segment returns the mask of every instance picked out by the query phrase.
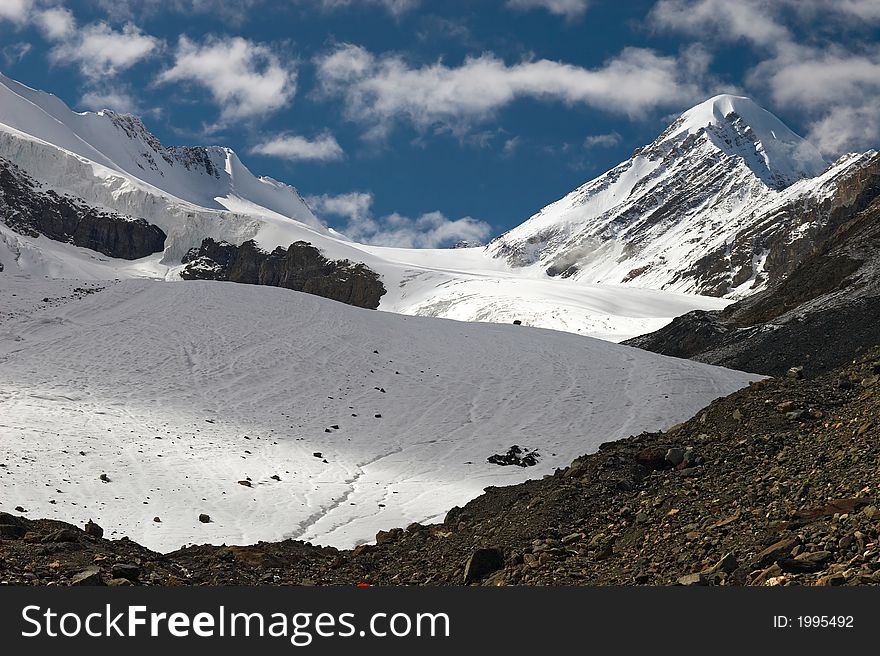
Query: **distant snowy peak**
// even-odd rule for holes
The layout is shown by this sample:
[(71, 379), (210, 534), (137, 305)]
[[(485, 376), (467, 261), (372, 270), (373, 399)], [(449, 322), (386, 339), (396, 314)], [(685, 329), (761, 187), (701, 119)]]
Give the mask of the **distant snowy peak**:
[(548, 276), (569, 278), (585, 283), (610, 283), (681, 292), (734, 297), (748, 294), (787, 274), (801, 253), (812, 248), (818, 238), (845, 218), (860, 192), (856, 187), (873, 176), (874, 158), (867, 155), (842, 159), (830, 167), (818, 151), (771, 114), (746, 97), (720, 94), (683, 113), (650, 144), (636, 150), (629, 159), (553, 203), (488, 245), (488, 252), (516, 267), (532, 267)]
[(728, 155), (740, 157), (753, 173), (772, 189), (782, 189), (802, 179), (815, 177), (828, 167), (828, 163), (814, 146), (793, 132), (775, 116), (746, 97), (723, 94), (709, 99), (682, 114), (648, 149), (655, 149), (666, 144), (679, 144), (691, 134), (698, 139), (703, 135), (719, 150)]
[[(30, 88), (0, 74), (0, 156), (15, 162), (31, 175), (60, 190), (83, 196), (87, 201), (98, 202), (123, 212), (131, 210), (130, 205), (114, 207), (114, 200), (136, 188), (140, 192), (167, 197), (213, 211), (245, 212), (253, 216), (292, 219), (324, 233), (327, 229), (313, 214), (295, 188), (271, 179), (255, 177), (231, 149), (217, 146), (195, 147), (165, 146), (148, 129), (139, 117), (107, 110), (77, 113), (52, 94)], [(93, 165), (93, 186), (107, 186), (108, 180), (117, 179), (112, 197), (96, 193), (90, 195), (81, 174), (73, 179), (71, 167), (82, 167), (72, 161), (60, 167), (58, 150)], [(151, 201), (144, 201), (144, 217), (151, 218)], [(58, 175), (67, 166), (67, 176)]]

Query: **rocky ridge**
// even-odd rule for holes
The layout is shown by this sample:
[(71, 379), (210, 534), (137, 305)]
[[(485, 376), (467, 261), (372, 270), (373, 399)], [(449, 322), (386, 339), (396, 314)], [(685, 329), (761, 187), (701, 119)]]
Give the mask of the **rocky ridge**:
[(252, 239), (238, 246), (206, 238), (199, 248), (190, 250), (183, 258), (184, 267), (179, 274), (186, 280), (214, 280), (281, 287), (312, 294), (360, 307), (376, 309), (385, 290), (379, 275), (361, 263), (353, 263), (347, 260), (331, 261), (324, 257), (318, 249), (306, 242), (298, 241), (285, 248), (279, 247), (268, 253), (260, 249)]
[(492, 488), (464, 507), (451, 509), (442, 524), (410, 526), (379, 532), (375, 543), (343, 551), (290, 540), (246, 546), (193, 546), (165, 555), (151, 552), (126, 539), (109, 541), (95, 524), (81, 529), (55, 521), (25, 519), (26, 509), (0, 514), (0, 582), (21, 585), (206, 585), (244, 584), (351, 585), (362, 583), (388, 585), (764, 585), (871, 585), (880, 583), (880, 516), (877, 471), (880, 460), (880, 349), (874, 349), (840, 369), (810, 378), (799, 367), (778, 378), (761, 381), (715, 402), (688, 421), (665, 432), (647, 433), (605, 445), (545, 478), (510, 487)]

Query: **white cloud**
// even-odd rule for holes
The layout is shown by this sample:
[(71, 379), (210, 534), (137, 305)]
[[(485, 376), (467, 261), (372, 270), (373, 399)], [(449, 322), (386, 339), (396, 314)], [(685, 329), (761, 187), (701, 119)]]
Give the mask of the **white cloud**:
[(490, 119), (498, 110), (520, 98), (528, 97), (541, 100), (586, 105), (635, 118), (659, 106), (679, 107), (684, 103), (700, 99), (707, 94), (695, 81), (704, 75), (703, 64), (690, 53), (677, 57), (662, 56), (650, 50), (629, 47), (599, 68), (589, 69), (544, 59), (509, 65), (491, 53), (468, 58), (459, 66), (448, 66), (442, 62), (415, 68), (398, 55), (375, 55), (360, 46), (344, 44), (316, 59), (319, 94), (343, 99), (347, 118), (370, 125), (369, 136), (384, 137), (396, 121), (407, 120), (420, 130), (441, 126), (458, 134), (466, 132), (475, 124)]
[(519, 136), (515, 136), (506, 140), (502, 148), (502, 154), (507, 157), (512, 156), (520, 146), (522, 143), (522, 138)]
[(616, 132), (611, 132), (609, 133), (595, 135), (591, 135), (586, 137), (583, 144), (584, 148), (589, 149), (599, 147), (610, 147), (619, 144), (621, 141), (621, 135)]
[(728, 41), (745, 40), (757, 45), (771, 45), (781, 40), (788, 40), (790, 36), (788, 29), (777, 21), (770, 5), (762, 0), (738, 0), (734, 2), (727, 0), (659, 0), (650, 13), (649, 20), (658, 28), (692, 35), (707, 40), (721, 40)]
[(33, 0), (2, 0), (0, 3), (0, 20), (8, 20), (17, 23), (24, 23), (29, 17), (30, 12), (34, 4)]
[(389, 13), (394, 16), (399, 16), (417, 7), (421, 4), (421, 0), (299, 0), (319, 5), (325, 11), (341, 9), (360, 6), (375, 6), (383, 8)]
[(150, 55), (160, 47), (159, 39), (144, 33), (133, 24), (125, 24), (120, 32), (103, 22), (91, 24), (77, 30), (73, 23), (64, 33), (60, 32), (62, 25), (61, 21), (54, 21), (53, 28), (62, 39), (50, 51), (50, 60), (57, 64), (76, 64), (85, 76), (94, 79), (110, 76), (129, 68)]
[(353, 192), (336, 196), (325, 195), (308, 197), (305, 202), (320, 216), (332, 215), (346, 219), (345, 223), (338, 227), (339, 232), (358, 242), (386, 246), (413, 248), (438, 248), (450, 245), (462, 240), (483, 241), (490, 235), (491, 229), (487, 223), (470, 217), (451, 219), (438, 211), (431, 212), (412, 218), (396, 213), (377, 219), (372, 216), (373, 194), (366, 192)]
[(32, 44), (25, 42), (18, 42), (4, 46), (0, 52), (7, 65), (12, 65), (24, 59), (32, 50)]
[(335, 196), (326, 194), (305, 197), (306, 202), (317, 215), (329, 215), (346, 218), (351, 221), (358, 221), (366, 219), (370, 216), (374, 199), (373, 194), (368, 192), (351, 192)]
[(324, 134), (313, 140), (297, 135), (280, 135), (264, 141), (252, 148), (251, 153), (277, 157), (295, 161), (327, 161), (338, 160), (344, 158), (344, 152), (335, 138), (329, 134)]
[[(765, 91), (776, 106), (802, 119), (807, 127), (807, 136), (825, 155), (834, 156), (846, 151), (877, 147), (880, 136), (880, 124), (876, 109), (880, 102), (880, 49), (875, 42), (868, 44), (858, 38), (858, 32), (880, 21), (880, 2), (875, 0), (747, 0), (659, 0), (650, 14), (650, 20), (660, 29), (688, 34), (703, 43), (743, 40), (759, 47), (765, 54), (765, 59), (749, 71), (746, 77), (748, 89)], [(807, 44), (796, 37), (795, 26), (810, 31), (813, 36)], [(833, 26), (834, 30), (817, 30), (816, 25)]]
[(71, 35), (75, 29), (75, 20), (72, 13), (68, 9), (61, 7), (54, 7), (41, 11), (36, 14), (36, 23), (44, 33), (48, 39), (55, 41), (63, 39)]
[(297, 74), (293, 66), (284, 66), (273, 50), (268, 46), (239, 37), (225, 38), (209, 37), (200, 45), (181, 35), (176, 51), (174, 65), (159, 75), (159, 83), (182, 82), (191, 82), (206, 88), (220, 108), (222, 121), (246, 118), (272, 113), (287, 105), (295, 94)]
[(822, 152), (835, 155), (851, 151), (880, 146), (880, 115), (877, 111), (877, 105), (875, 101), (870, 103), (832, 106), (826, 110), (822, 116), (810, 123), (808, 137)]
[(755, 67), (749, 74), (749, 84), (765, 89), (778, 106), (802, 113), (808, 120), (808, 138), (825, 154), (836, 155), (849, 150), (877, 147), (880, 140), (880, 122), (876, 108), (880, 105), (880, 46), (856, 54), (840, 46), (815, 47), (790, 44), (781, 47), (776, 55)]
[(228, 22), (241, 23), (247, 19), (251, 11), (258, 5), (262, 4), (266, 0), (237, 0), (233, 3), (228, 0), (93, 0), (113, 20), (136, 20), (154, 16), (161, 13), (173, 13), (193, 15), (208, 14)]
[(144, 111), (138, 102), (129, 92), (119, 89), (105, 89), (103, 90), (91, 90), (86, 92), (80, 99), (80, 105), (85, 108), (91, 110), (96, 110), (109, 109), (121, 113), (127, 113), (140, 114)]
[(589, 0), (507, 0), (506, 4), (509, 8), (522, 11), (526, 11), (534, 9), (544, 9), (553, 14), (563, 16), (567, 19), (571, 20), (579, 18), (585, 14), (589, 5)]
[(452, 220), (437, 210), (412, 218), (394, 213), (379, 220), (369, 219), (350, 221), (342, 232), (354, 240), (377, 245), (411, 248), (438, 248), (450, 245), (460, 241), (483, 241), (489, 236), (491, 228), (487, 223), (468, 217)]

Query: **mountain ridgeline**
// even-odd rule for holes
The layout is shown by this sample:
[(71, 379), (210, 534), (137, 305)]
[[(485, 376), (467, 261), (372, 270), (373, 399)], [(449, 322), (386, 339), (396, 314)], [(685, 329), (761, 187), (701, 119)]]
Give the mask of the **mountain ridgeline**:
[(489, 244), (489, 251), (516, 267), (540, 268), (547, 274), (590, 283), (624, 284), (719, 296), (735, 297), (753, 293), (788, 275), (815, 245), (866, 204), (873, 193), (862, 181), (875, 176), (876, 153), (848, 155), (829, 166), (816, 149), (788, 129), (779, 119), (746, 98), (722, 94), (684, 113), (652, 143), (635, 151), (632, 157), (556, 202)]

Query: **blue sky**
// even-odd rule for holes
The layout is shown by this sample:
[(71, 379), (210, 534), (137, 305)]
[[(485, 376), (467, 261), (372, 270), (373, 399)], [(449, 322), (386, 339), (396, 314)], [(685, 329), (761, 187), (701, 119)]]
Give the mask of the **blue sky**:
[(141, 114), (150, 129), (166, 144), (228, 145), (236, 150), (252, 171), (294, 184), (326, 222), (361, 240), (395, 245), (440, 246), (462, 238), (486, 240), (527, 219), (532, 213), (629, 156), (633, 149), (653, 139), (677, 113), (718, 92), (749, 94), (818, 146), (828, 158), (880, 144), (880, 0), (470, 0), (237, 0), (0, 0), (0, 70), (27, 85), (51, 91), (77, 110), (109, 108)]

